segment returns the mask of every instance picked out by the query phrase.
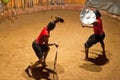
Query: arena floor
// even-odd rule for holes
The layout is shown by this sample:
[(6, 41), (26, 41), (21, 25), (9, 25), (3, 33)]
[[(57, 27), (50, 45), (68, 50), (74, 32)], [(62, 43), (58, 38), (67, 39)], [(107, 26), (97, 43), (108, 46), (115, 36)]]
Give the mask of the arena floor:
[[(85, 61), (80, 58), (83, 58), (85, 53), (84, 50), (84, 44), (88, 38), (93, 32), (93, 30), (89, 28), (82, 28), (80, 23), (79, 16), (80, 11), (64, 10), (47, 10), (49, 11), (44, 11), (28, 14), (21, 15), (14, 17), (4, 19), (0, 24), (0, 80), (59, 80), (111, 80), (119, 80), (120, 78), (120, 53), (120, 21), (112, 18), (103, 14), (102, 17), (104, 28), (104, 30), (106, 34), (105, 41), (106, 49), (107, 61), (102, 58), (101, 54), (101, 47), (99, 43), (90, 48), (89, 57), (93, 60), (89, 61)], [(54, 46), (52, 46), (47, 58), (47, 62), (48, 66), (44, 68), (40, 65), (33, 70), (33, 78), (28, 77), (28, 76), (25, 72), (26, 67), (37, 60), (37, 58), (33, 50), (31, 45), (33, 41), (38, 35), (42, 28), (47, 25), (50, 20), (51, 22), (51, 15), (57, 15), (62, 16), (65, 20), (64, 24), (59, 23), (56, 27), (51, 33), (50, 42), (56, 42), (59, 44), (56, 69), (56, 74), (54, 74), (53, 68), (56, 49)]]

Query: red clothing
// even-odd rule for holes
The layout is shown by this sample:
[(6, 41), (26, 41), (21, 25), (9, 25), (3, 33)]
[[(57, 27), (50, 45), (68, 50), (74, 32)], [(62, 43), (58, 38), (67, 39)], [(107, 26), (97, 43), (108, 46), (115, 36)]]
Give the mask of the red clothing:
[(94, 34), (100, 35), (104, 32), (103, 29), (102, 20), (99, 18), (97, 18), (97, 26), (96, 24), (93, 28), (94, 30)]
[(48, 32), (47, 27), (45, 27), (41, 32), (37, 38), (36, 37), (36, 42), (39, 44), (44, 44), (44, 38), (45, 36), (49, 36), (49, 30)]

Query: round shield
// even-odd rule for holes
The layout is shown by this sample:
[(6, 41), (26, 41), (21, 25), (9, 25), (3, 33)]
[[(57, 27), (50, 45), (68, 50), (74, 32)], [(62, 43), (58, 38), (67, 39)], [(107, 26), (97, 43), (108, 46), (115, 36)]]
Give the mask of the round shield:
[(92, 10), (88, 9), (83, 9), (85, 10), (82, 10), (80, 14), (80, 18), (81, 22), (85, 24), (89, 24), (93, 23), (96, 19), (96, 15), (95, 14)]

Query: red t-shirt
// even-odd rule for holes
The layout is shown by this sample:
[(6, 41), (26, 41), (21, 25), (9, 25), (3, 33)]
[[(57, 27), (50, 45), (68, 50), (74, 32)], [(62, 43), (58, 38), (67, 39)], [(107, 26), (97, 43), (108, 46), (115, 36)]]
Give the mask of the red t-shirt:
[(36, 42), (39, 44), (43, 44), (44, 42), (44, 38), (45, 36), (49, 36), (49, 33), (46, 26), (41, 32), (37, 38), (36, 37)]
[(102, 20), (99, 18), (97, 18), (97, 26), (96, 24), (93, 28), (94, 30), (94, 34), (100, 35), (104, 32), (103, 29)]

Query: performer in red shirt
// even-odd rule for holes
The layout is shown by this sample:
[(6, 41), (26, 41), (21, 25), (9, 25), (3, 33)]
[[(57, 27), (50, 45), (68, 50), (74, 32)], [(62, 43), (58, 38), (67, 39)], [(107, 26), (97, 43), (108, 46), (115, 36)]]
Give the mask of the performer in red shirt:
[(88, 52), (90, 47), (95, 44), (99, 42), (100, 42), (103, 52), (102, 51), (104, 57), (105, 56), (106, 58), (105, 51), (105, 46), (104, 42), (105, 34), (103, 30), (102, 20), (100, 19), (101, 15), (102, 14), (98, 11), (100, 10), (95, 10), (94, 12), (96, 16), (96, 21), (92, 24), (88, 25), (84, 24), (81, 25), (84, 27), (86, 27), (93, 28), (94, 32), (95, 33), (91, 35), (88, 39), (85, 44), (85, 52), (86, 54), (85, 59), (88, 60)]
[(58, 44), (54, 43), (47, 43), (49, 42), (50, 32), (50, 31), (54, 30), (55, 27), (58, 22), (59, 22), (63, 23), (64, 21), (64, 19), (60, 17), (55, 17), (55, 20), (51, 22), (49, 22), (47, 26), (45, 26), (41, 32), (35, 40), (33, 41), (32, 45), (34, 52), (35, 50), (36, 56), (37, 56), (39, 60), (37, 61), (32, 65), (28, 66), (29, 67), (25, 70), (29, 76), (30, 77), (32, 77), (32, 72), (30, 72), (34, 69), (33, 68), (40, 64), (43, 64), (41, 65), (46, 66), (46, 61), (45, 63), (47, 55), (50, 49), (49, 46), (56, 45), (54, 46), (58, 47)]

